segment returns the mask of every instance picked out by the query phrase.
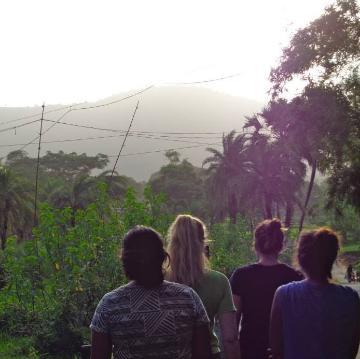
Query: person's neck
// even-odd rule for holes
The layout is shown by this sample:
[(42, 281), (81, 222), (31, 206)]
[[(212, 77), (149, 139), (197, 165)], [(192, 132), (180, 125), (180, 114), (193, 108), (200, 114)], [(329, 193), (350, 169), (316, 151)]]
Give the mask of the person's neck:
[(278, 260), (278, 256), (276, 255), (266, 255), (258, 253), (258, 263), (265, 266), (271, 266), (276, 265), (280, 263)]
[(315, 279), (307, 277), (306, 280), (309, 283), (313, 285), (321, 286), (326, 285), (328, 285), (330, 283), (328, 279)]

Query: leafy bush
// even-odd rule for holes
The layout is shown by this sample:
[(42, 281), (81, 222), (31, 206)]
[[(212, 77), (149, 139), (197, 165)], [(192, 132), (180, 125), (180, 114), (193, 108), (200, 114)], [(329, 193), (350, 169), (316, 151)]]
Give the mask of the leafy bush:
[(38, 226), (34, 231), (34, 239), (19, 245), (14, 238), (10, 238), (2, 260), (2, 265), (5, 270), (5, 286), (0, 292), (0, 330), (14, 336), (35, 336), (35, 347), (42, 353), (61, 353), (61, 358), (72, 357), (73, 353), (77, 352), (89, 333), (88, 326), (99, 299), (107, 292), (125, 282), (121, 266), (117, 258), (121, 238), (128, 229), (136, 224), (150, 225), (164, 233), (171, 219), (161, 213), (162, 196), (154, 196), (150, 190), (146, 188), (144, 201), (138, 201), (133, 190), (129, 190), (122, 205), (109, 199), (104, 188), (100, 186), (97, 201), (83, 210), (79, 210), (74, 214), (71, 208), (55, 209), (46, 204), (41, 206)]
[[(125, 278), (121, 266), (117, 257), (122, 238), (126, 231), (135, 225), (140, 224), (151, 226), (164, 235), (174, 217), (167, 214), (164, 205), (164, 195), (154, 195), (150, 188), (145, 188), (143, 201), (138, 200), (134, 191), (130, 188), (121, 204), (111, 199), (106, 195), (106, 188), (100, 185), (97, 195), (97, 201), (83, 210), (74, 211), (70, 208), (55, 209), (45, 203), (40, 207), (39, 224), (33, 231), (33, 239), (20, 244), (16, 243), (16, 238), (9, 238), (7, 247), (0, 259), (0, 267), (4, 268), (5, 285), (0, 291), (0, 332), (9, 337), (16, 338), (32, 337), (31, 342), (33, 347), (31, 355), (35, 358), (38, 352), (46, 356), (65, 358), (73, 358), (79, 351), (81, 345), (89, 340), (90, 331), (88, 327), (98, 301), (107, 292), (125, 283)], [(233, 269), (254, 259), (252, 248), (252, 234), (240, 217), (236, 225), (228, 222), (213, 225), (210, 229), (212, 267), (229, 275)]]
[(252, 247), (252, 234), (244, 220), (240, 216), (235, 225), (229, 221), (222, 223), (214, 224), (210, 229), (210, 240), (212, 240), (210, 247), (211, 261), (212, 268), (230, 276), (233, 270), (239, 266), (248, 263), (253, 260), (255, 260), (255, 254)]

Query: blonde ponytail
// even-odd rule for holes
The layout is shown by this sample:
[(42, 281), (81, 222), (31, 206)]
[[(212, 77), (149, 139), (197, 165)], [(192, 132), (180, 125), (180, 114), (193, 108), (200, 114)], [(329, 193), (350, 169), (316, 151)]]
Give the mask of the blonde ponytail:
[(168, 235), (169, 244), (168, 246), (168, 250), (170, 257), (170, 268), (167, 274), (167, 279), (172, 281), (190, 286), (193, 286), (201, 280), (208, 267), (208, 262), (204, 252), (204, 248), (206, 237), (206, 229), (204, 223), (199, 219), (190, 215), (178, 215), (177, 217), (170, 227)]

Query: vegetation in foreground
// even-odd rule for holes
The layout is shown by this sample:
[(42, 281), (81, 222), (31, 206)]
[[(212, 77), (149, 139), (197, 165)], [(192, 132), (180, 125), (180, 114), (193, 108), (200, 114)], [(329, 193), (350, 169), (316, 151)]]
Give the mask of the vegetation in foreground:
[[(0, 353), (3, 358), (57, 356), (71, 358), (78, 353), (80, 345), (88, 340), (88, 325), (97, 302), (104, 293), (124, 282), (124, 277), (117, 259), (119, 240), (128, 229), (136, 224), (150, 225), (164, 234), (175, 213), (186, 212), (201, 216), (209, 225), (213, 268), (228, 274), (237, 266), (253, 260), (251, 234), (255, 224), (261, 219), (277, 216), (290, 228), (288, 246), (283, 257), (290, 262), (294, 240), (300, 229), (329, 224), (342, 234), (344, 240), (343, 259), (359, 263), (359, 219), (360, 203), (359, 162), (360, 114), (359, 37), (360, 29), (359, 8), (355, 0), (339, 0), (317, 19), (294, 35), (288, 47), (284, 49), (279, 66), (271, 71), (272, 99), (262, 112), (249, 117), (242, 133), (232, 132), (223, 136), (222, 149), (208, 149), (209, 157), (204, 160), (204, 168), (197, 168), (173, 151), (166, 153), (169, 163), (152, 176), (147, 187), (123, 176), (110, 176), (108, 170), (95, 175), (106, 168), (109, 158), (101, 153), (95, 156), (49, 152), (41, 158), (39, 172), (39, 200), (42, 204), (34, 229), (33, 197), (36, 160), (21, 151), (14, 151), (8, 155), (0, 169), (0, 334)], [(303, 92), (289, 100), (283, 96), (285, 88), (298, 78), (306, 78)], [(325, 181), (318, 185), (315, 180), (318, 172), (324, 175)], [(310, 168), (310, 179), (306, 178), (306, 168)]]

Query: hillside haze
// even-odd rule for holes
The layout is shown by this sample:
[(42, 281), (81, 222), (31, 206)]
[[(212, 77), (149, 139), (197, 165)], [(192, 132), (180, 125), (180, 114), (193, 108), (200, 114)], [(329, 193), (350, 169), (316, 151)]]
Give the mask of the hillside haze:
[[(118, 171), (122, 174), (133, 177), (137, 180), (146, 180), (166, 162), (164, 152), (168, 149), (178, 149), (182, 158), (187, 158), (194, 164), (199, 166), (207, 155), (205, 147), (215, 147), (221, 140), (221, 133), (226, 133), (234, 129), (241, 131), (246, 116), (250, 116), (261, 109), (262, 104), (252, 100), (236, 97), (202, 88), (192, 87), (161, 87), (152, 89), (142, 94), (127, 100), (109, 106), (79, 111), (72, 111), (60, 121), (82, 125), (114, 129), (126, 131), (138, 100), (139, 106), (131, 131), (133, 131), (128, 138), (117, 167)], [(58, 151), (84, 153), (91, 155), (102, 153), (112, 156), (109, 168), (113, 165), (116, 155), (120, 149), (123, 138), (118, 133), (69, 126), (58, 124), (43, 136), (42, 155), (47, 151)], [(21, 145), (9, 147), (4, 145), (27, 143), (39, 134), (39, 122), (18, 129), (0, 133), (0, 157), (4, 157), (8, 152), (19, 149)], [(41, 107), (25, 108), (0, 108), (0, 123), (41, 112)], [(93, 103), (83, 103), (82, 107), (92, 106), (114, 101), (129, 94), (121, 94)], [(46, 114), (45, 119), (56, 120), (66, 111)], [(37, 143), (27, 147), (26, 151), (32, 156), (36, 155)], [(20, 124), (33, 119), (0, 125), (0, 129)], [(71, 142), (45, 143), (49, 141), (61, 141), (70, 139), (76, 140)], [(106, 138), (86, 140), (79, 139), (102, 136)], [(44, 122), (44, 132), (53, 123)], [(46, 111), (62, 106), (46, 106)], [(139, 153), (160, 150), (164, 151), (146, 154)], [(134, 133), (137, 131), (149, 131), (150, 133)], [(172, 132), (178, 134), (168, 134)], [(195, 134), (186, 134), (190, 132)]]

